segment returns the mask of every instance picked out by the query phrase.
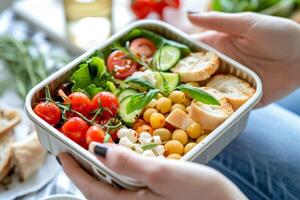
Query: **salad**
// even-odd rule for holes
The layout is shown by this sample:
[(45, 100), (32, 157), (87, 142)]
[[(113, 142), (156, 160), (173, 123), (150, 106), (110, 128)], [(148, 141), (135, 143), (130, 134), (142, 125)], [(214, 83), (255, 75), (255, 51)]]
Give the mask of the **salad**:
[(86, 149), (91, 142), (114, 143), (122, 145), (142, 155), (162, 158), (179, 159), (193, 148), (253, 95), (255, 91), (248, 83), (232, 75), (215, 74), (219, 68), (220, 60), (214, 52), (194, 52), (186, 45), (168, 39), (146, 29), (136, 28), (104, 49), (97, 51), (91, 56), (82, 62), (65, 83), (50, 93), (49, 87), (45, 87), (45, 96), (33, 109), (38, 116), (82, 147)]

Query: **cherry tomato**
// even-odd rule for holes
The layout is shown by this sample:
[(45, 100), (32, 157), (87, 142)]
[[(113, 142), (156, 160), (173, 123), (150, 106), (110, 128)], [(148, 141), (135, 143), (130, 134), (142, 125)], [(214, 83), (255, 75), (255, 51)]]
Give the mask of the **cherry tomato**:
[(78, 117), (72, 117), (64, 124), (63, 125), (61, 129), (62, 133), (64, 134), (72, 140), (77, 143), (81, 145), (84, 143), (85, 139), (86, 131), (87, 131), (89, 127), (87, 123), (82, 119)]
[(133, 12), (137, 17), (137, 18), (142, 19), (146, 18), (153, 10), (154, 2), (153, 0), (134, 0), (131, 5), (131, 8)]
[(98, 92), (100, 93), (96, 94), (92, 100), (92, 110), (95, 110), (102, 107), (102, 108), (106, 109), (102, 112), (101, 118), (104, 119), (110, 118), (115, 116), (119, 107), (119, 103), (117, 97), (113, 94), (109, 92)]
[(85, 139), (87, 144), (89, 145), (92, 141), (102, 143), (104, 142), (105, 136), (106, 135), (105, 131), (100, 128), (100, 127), (93, 125), (87, 130), (86, 134), (86, 138)]
[(135, 38), (131, 43), (130, 47), (130, 51), (138, 56), (143, 57), (149, 58), (150, 57), (154, 54), (156, 50), (156, 46), (155, 45), (151, 40), (144, 38)]
[(131, 75), (137, 70), (138, 64), (130, 59), (127, 58), (125, 53), (119, 50), (116, 50), (110, 54), (107, 60), (107, 68), (109, 72), (113, 74), (114, 77), (120, 79), (124, 79)]
[(35, 106), (34, 111), (38, 116), (48, 123), (53, 126), (55, 126), (57, 125), (61, 118), (61, 112), (59, 108), (54, 103), (48, 102), (41, 102)]
[[(69, 101), (70, 99), (71, 109), (76, 111), (86, 116), (90, 113), (92, 108), (91, 106), (91, 102), (88, 96), (81, 92), (74, 92), (68, 96)], [(67, 103), (66, 101), (65, 103)]]

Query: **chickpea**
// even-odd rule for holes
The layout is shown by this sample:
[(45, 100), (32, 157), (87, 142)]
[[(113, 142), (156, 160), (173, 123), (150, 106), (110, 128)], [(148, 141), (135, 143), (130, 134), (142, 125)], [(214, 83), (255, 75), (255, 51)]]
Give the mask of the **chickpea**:
[(176, 140), (180, 142), (181, 144), (185, 145), (188, 141), (188, 136), (186, 132), (184, 130), (180, 129), (176, 129), (173, 133), (172, 136), (172, 140)]
[(199, 137), (201, 134), (202, 136), (202, 132), (200, 124), (196, 123), (192, 123), (187, 129), (186, 131), (189, 137), (193, 139), (195, 139)]
[(195, 87), (199, 87), (200, 86), (198, 82), (189, 82), (185, 84), (190, 85)]
[(150, 117), (150, 123), (153, 129), (163, 128), (165, 124), (165, 119), (164, 115), (163, 115), (160, 113), (153, 113)]
[(175, 109), (179, 109), (185, 112), (186, 112), (186, 109), (184, 105), (178, 103), (174, 103), (176, 104), (172, 105), (171, 111), (174, 111)]
[(190, 106), (191, 102), (192, 101), (188, 98), (185, 98), (185, 100), (182, 104), (186, 107)]
[(151, 108), (155, 108), (157, 104), (157, 100), (156, 99), (152, 99), (145, 107), (146, 109)]
[(177, 154), (173, 153), (175, 154), (171, 154), (166, 158), (169, 159), (173, 159), (177, 160), (181, 159), (181, 155)]
[(149, 108), (146, 110), (145, 111), (143, 115), (144, 120), (148, 122), (150, 121), (150, 117), (153, 113), (157, 113), (158, 111), (154, 108)]
[(184, 147), (179, 141), (175, 140), (171, 140), (167, 142), (164, 146), (166, 151), (165, 152), (165, 153), (167, 156), (171, 154), (175, 154), (173, 153), (177, 154), (182, 155), (184, 151)]
[(161, 137), (160, 138), (162, 142), (167, 141), (171, 139), (171, 135), (172, 135), (170, 131), (168, 129), (164, 128), (159, 128), (155, 130), (154, 129), (153, 136), (157, 135)]
[(172, 102), (169, 98), (163, 97), (161, 97), (160, 99), (159, 97), (156, 107), (158, 111), (164, 114), (169, 112), (171, 110)]
[(143, 132), (147, 132), (151, 134), (151, 136), (153, 132), (153, 128), (151, 126), (147, 125), (142, 125), (140, 126), (136, 129), (137, 134), (138, 133), (139, 134)]
[(196, 142), (197, 144), (201, 142), (201, 141), (207, 137), (207, 135), (201, 135), (201, 136), (197, 138)]
[(191, 150), (191, 149), (197, 145), (197, 143), (193, 142), (189, 142), (191, 143), (186, 144), (184, 148), (184, 154), (185, 154)]
[(185, 99), (185, 94), (183, 92), (176, 90), (172, 92), (171, 92), (169, 96), (169, 98), (172, 102), (173, 103), (183, 103)]

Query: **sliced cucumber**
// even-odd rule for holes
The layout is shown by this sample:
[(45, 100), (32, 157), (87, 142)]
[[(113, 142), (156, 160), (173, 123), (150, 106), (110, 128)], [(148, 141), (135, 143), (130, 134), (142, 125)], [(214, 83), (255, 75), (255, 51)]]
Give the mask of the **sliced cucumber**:
[[(164, 91), (168, 94), (172, 92), (178, 86), (180, 79), (178, 74), (174, 73), (158, 72), (153, 72), (155, 73), (155, 77), (157, 81), (156, 86), (159, 90)], [(165, 88), (164, 83), (164, 78), (167, 84), (167, 88)], [(167, 91), (164, 90), (168, 89), (167, 90)]]
[(167, 71), (173, 67), (175, 66), (175, 65), (179, 60), (181, 56), (181, 54), (180, 49), (177, 48), (173, 46), (167, 45), (165, 46), (164, 46), (158, 51), (157, 52), (154, 57), (156, 66), (159, 71)]
[(131, 95), (137, 94), (138, 92), (138, 91), (131, 89), (125, 89), (120, 93), (118, 97), (120, 104), (119, 111), (119, 115), (123, 123), (127, 126), (131, 127), (133, 124), (137, 119), (141, 113), (142, 109), (138, 110), (135, 111), (129, 114), (126, 113), (126, 107), (130, 99), (131, 98), (125, 98)]

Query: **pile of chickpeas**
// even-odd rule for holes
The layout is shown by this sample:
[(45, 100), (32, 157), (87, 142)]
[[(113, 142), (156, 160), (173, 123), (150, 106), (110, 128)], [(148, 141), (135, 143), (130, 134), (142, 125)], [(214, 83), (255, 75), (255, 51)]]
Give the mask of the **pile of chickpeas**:
[(200, 124), (196, 123), (191, 124), (186, 130), (181, 129), (177, 129), (166, 122), (165, 120), (169, 113), (176, 109), (179, 109), (187, 113), (188, 112), (191, 101), (190, 97), (183, 92), (175, 90), (176, 91), (171, 92), (167, 98), (159, 94), (157, 98), (152, 100), (146, 107), (143, 112), (142, 117), (134, 124), (133, 129), (135, 129), (138, 134), (142, 132), (147, 132), (153, 135), (153, 136), (158, 135), (160, 137), (165, 149), (165, 156), (170, 159), (179, 159), (185, 154), (190, 151), (193, 147), (207, 136), (208, 132), (207, 132), (201, 128)]

